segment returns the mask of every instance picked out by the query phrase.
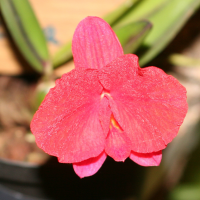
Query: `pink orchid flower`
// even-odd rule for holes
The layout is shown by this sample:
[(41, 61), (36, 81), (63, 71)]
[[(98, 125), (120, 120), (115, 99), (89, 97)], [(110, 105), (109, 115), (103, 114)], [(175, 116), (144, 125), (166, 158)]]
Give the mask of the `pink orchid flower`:
[(33, 118), (31, 125), (31, 129), (36, 138), (36, 141), (39, 147), (49, 154), (58, 157), (59, 162), (66, 163), (72, 163), (74, 169), (78, 176), (83, 177), (90, 176), (96, 173), (100, 168), (108, 155), (116, 161), (123, 161), (128, 157), (135, 162), (143, 166), (156, 166), (160, 164), (162, 156), (162, 149), (166, 148), (167, 144), (176, 136), (185, 116), (187, 112), (186, 94), (186, 90), (177, 80), (160, 69), (155, 67), (140, 68), (138, 62), (138, 57), (132, 54), (124, 55), (123, 50), (115, 34), (107, 23), (103, 20), (97, 17), (87, 17), (79, 23), (73, 37), (72, 48), (74, 59), (75, 69), (68, 73), (63, 75), (62, 78), (56, 81), (56, 86), (50, 90)]

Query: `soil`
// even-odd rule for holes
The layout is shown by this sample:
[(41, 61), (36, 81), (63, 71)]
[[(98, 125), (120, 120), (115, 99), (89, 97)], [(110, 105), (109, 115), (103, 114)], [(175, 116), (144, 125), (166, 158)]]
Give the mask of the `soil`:
[(30, 131), (29, 125), (31, 120), (33, 112), (30, 103), (33, 97), (36, 80), (29, 76), (19, 77), (0, 76), (0, 157), (6, 159), (17, 161), (24, 161), (36, 164), (41, 164), (45, 163), (49, 156), (36, 146), (34, 135)]

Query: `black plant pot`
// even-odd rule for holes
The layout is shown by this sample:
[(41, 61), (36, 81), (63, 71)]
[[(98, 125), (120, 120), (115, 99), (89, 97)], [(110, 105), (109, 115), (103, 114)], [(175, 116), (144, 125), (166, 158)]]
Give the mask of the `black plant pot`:
[(71, 165), (58, 163), (56, 158), (52, 157), (46, 165), (36, 165), (20, 162), (16, 162), (0, 159), (0, 199), (3, 200), (71, 200), (113, 200), (124, 199), (131, 196), (137, 196), (142, 183), (144, 172), (144, 168), (137, 165), (128, 159), (123, 163), (114, 161), (110, 158), (108, 158), (98, 173), (93, 176), (81, 179), (75, 174)]

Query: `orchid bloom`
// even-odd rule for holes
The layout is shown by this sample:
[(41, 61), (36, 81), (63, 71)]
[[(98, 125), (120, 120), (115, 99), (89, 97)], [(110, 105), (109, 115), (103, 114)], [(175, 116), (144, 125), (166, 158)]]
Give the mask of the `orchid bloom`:
[(185, 116), (187, 112), (186, 94), (186, 90), (177, 80), (160, 69), (155, 67), (140, 68), (138, 62), (138, 57), (132, 54), (124, 55), (123, 50), (115, 34), (109, 25), (103, 20), (97, 17), (88, 17), (80, 22), (74, 34), (72, 44), (72, 50), (74, 59), (75, 69), (62, 76), (62, 78), (56, 81), (56, 86), (50, 90), (33, 118), (31, 125), (31, 129), (36, 138), (37, 145), (47, 153), (57, 157), (60, 163), (72, 163), (75, 171), (81, 178), (95, 174), (100, 168), (108, 155), (116, 161), (124, 161), (128, 157), (135, 162), (143, 166), (159, 166), (162, 156), (162, 149), (166, 148), (167, 144), (176, 136)]

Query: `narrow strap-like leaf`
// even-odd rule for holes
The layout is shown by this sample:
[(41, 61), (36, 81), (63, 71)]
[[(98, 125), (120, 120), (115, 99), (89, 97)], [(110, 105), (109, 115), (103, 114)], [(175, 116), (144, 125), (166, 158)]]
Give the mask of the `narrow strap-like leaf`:
[(55, 54), (52, 59), (53, 67), (56, 68), (68, 61), (72, 59), (72, 53), (71, 46), (72, 44), (73, 43), (69, 42), (67, 43), (60, 48)]
[(190, 17), (199, 6), (200, 5), (200, 1), (198, 0), (171, 0), (170, 2), (148, 19), (154, 26), (154, 28), (150, 34), (148, 35), (144, 41), (142, 48), (145, 47), (143, 48), (149, 47), (141, 54), (140, 63), (142, 65), (143, 65), (150, 61), (153, 58), (160, 52), (161, 52), (166, 45), (173, 39), (178, 32), (183, 26)]
[(30, 4), (28, 0), (0, 0), (1, 6), (1, 11), (4, 18), (9, 31), (14, 41), (22, 54), (34, 69), (40, 73), (50, 71), (51, 67), (49, 61), (49, 56), (45, 37), (43, 32), (38, 22)]
[(180, 67), (200, 67), (200, 59), (188, 57), (189, 56), (185, 56), (181, 54), (172, 54), (169, 58), (170, 63), (173, 63), (171, 64), (176, 65)]
[[(122, 26), (126, 24), (140, 20), (149, 19), (150, 16), (154, 14), (161, 8), (166, 5), (169, 0), (144, 0), (140, 0), (137, 4), (132, 6), (129, 11), (130, 12), (125, 13), (125, 15), (114, 24), (115, 27), (120, 26)], [(172, 0), (170, 0), (170, 1), (174, 1)]]
[(115, 25), (117, 26), (126, 24), (132, 21), (136, 21), (140, 19), (147, 19), (153, 24), (153, 28), (149, 35), (145, 39), (139, 50), (138, 54), (140, 58), (139, 63), (143, 66), (157, 55), (173, 38), (189, 18), (200, 5), (200, 1), (198, 0), (157, 0), (143, 0), (137, 4), (139, 5), (133, 7), (126, 16), (125, 16)]
[(106, 15), (103, 19), (112, 26), (112, 24), (113, 26), (115, 22), (120, 18), (127, 12), (137, 4), (135, 3), (137, 3), (141, 0), (127, 0), (122, 4), (118, 7), (118, 8)]
[(141, 21), (137, 22), (134, 22), (126, 25), (120, 28), (114, 29), (115, 32), (123, 48), (125, 54), (132, 53), (134, 53), (138, 48), (148, 34), (152, 26), (153, 25), (149, 22), (147, 21)]

